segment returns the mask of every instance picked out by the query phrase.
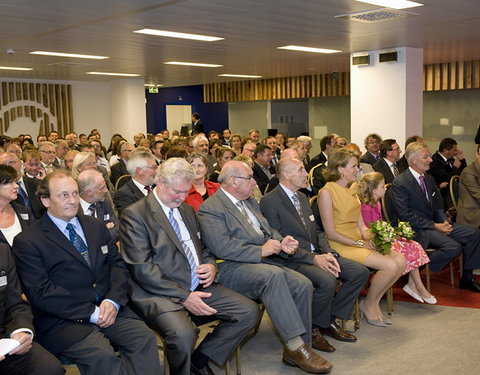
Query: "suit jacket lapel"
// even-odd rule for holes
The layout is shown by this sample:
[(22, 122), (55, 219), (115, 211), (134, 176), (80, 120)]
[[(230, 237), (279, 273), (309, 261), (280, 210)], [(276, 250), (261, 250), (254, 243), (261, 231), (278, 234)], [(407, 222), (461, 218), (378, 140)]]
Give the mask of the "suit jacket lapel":
[(260, 224), (262, 230), (267, 233), (270, 238), (271, 236), (271, 232), (270, 227), (267, 220), (264, 217), (259, 210), (256, 205), (256, 202), (254, 198), (251, 197), (246, 200), (245, 199), (245, 203), (249, 209), (256, 218)]
[[(94, 271), (96, 263), (98, 250), (96, 244), (98, 244), (99, 233), (97, 227), (90, 224), (84, 215), (77, 216), (77, 217), (81, 225), (87, 241), (87, 245), (89, 252), (92, 268)], [(103, 244), (106, 245), (108, 244)]]
[[(299, 225), (303, 228), (306, 234), (308, 235), (307, 230), (301, 219), (299, 214), (292, 202), (290, 198), (279, 184), (276, 188), (279, 200), (282, 202), (285, 202), (285, 206), (287, 209), (288, 213), (294, 217), (297, 221)], [(303, 206), (302, 208), (303, 212), (305, 213)], [(301, 199), (300, 201), (299, 199), (300, 203), (301, 205)]]
[[(411, 172), (409, 171), (411, 170), (407, 170), (409, 181), (410, 183), (420, 196), (422, 196), (424, 200), (429, 207), (431, 207), (431, 202), (427, 199), (426, 195), (422, 190), (418, 182)], [(427, 183), (428, 178), (425, 178), (425, 182), (427, 189), (427, 193), (431, 198), (431, 194)]]
[(182, 203), (178, 208), (179, 211), (190, 234), (190, 236), (194, 245), (200, 264), (203, 263), (202, 258), (201, 252), (202, 248), (201, 242), (198, 236), (196, 231), (197, 229), (195, 225), (191, 220), (191, 216), (187, 214), (184, 203)]

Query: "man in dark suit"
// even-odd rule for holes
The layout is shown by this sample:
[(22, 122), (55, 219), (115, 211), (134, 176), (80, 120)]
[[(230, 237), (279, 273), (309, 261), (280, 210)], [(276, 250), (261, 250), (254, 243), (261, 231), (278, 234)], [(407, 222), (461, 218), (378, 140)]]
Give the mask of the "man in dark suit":
[(467, 165), (463, 152), (457, 148), (457, 142), (452, 138), (445, 138), (440, 141), (438, 150), (432, 157), (432, 161), (429, 172), (434, 178), (436, 183), (440, 190), (444, 203), (445, 210), (452, 207), (453, 203), (450, 196), (450, 186), (449, 186), (451, 177), (455, 175), (460, 175), (463, 170)]
[[(276, 229), (282, 236), (290, 235), (299, 241), (299, 248), (295, 254), (286, 258), (272, 256), (272, 260), (282, 266), (288, 267), (301, 273), (312, 281), (314, 288), (312, 308), (313, 335), (322, 336), (322, 333), (341, 341), (354, 342), (356, 337), (342, 330), (335, 322), (335, 318), (349, 319), (354, 304), (361, 290), (370, 276), (368, 269), (361, 264), (339, 256), (329, 245), (324, 233), (317, 226), (307, 199), (303, 193), (297, 193), (299, 189), (306, 187), (308, 175), (299, 159), (282, 159), (277, 166), (277, 171), (280, 183), (274, 190), (263, 197), (260, 203), (261, 210), (272, 228)], [(325, 340), (324, 351), (330, 352), (336, 349)], [(341, 287), (337, 290), (337, 277), (342, 281)]]
[(272, 154), (272, 149), (268, 146), (264, 144), (259, 144), (256, 148), (254, 154), (253, 176), (262, 194), (264, 194), (268, 184), (271, 179), (275, 174), (274, 167), (271, 166)]
[[(417, 142), (423, 142), (423, 138), (417, 135), (413, 135), (413, 136), (408, 137), (405, 142), (405, 150), (410, 143)], [(403, 171), (407, 169), (408, 167), (408, 163), (404, 154), (399, 160), (397, 163), (398, 167)]]
[(18, 197), (15, 201), (17, 203), (28, 208), (37, 220), (43, 215), (45, 209), (36, 195), (36, 190), (41, 181), (34, 178), (30, 178), (22, 175), (21, 170), (21, 161), (14, 153), (4, 152), (0, 154), (0, 164), (11, 165), (17, 172)]
[(78, 137), (77, 133), (73, 132), (71, 132), (65, 135), (65, 139), (67, 142), (70, 151), (71, 150), (75, 150), (80, 151), (80, 147), (78, 144)]
[(364, 144), (367, 151), (362, 156), (360, 160), (363, 163), (371, 164), (372, 165), (376, 163), (380, 158), (379, 151), (379, 147), (382, 140), (380, 136), (374, 133), (370, 133), (365, 139)]
[(52, 172), (53, 170), (61, 168), (61, 166), (58, 162), (55, 153), (55, 144), (49, 141), (43, 142), (37, 147), (41, 155), (42, 161), (42, 166), (47, 174)]
[(97, 218), (101, 222), (107, 227), (114, 243), (116, 243), (119, 239), (119, 231), (120, 223), (114, 211), (111, 197), (102, 174), (96, 170), (92, 169), (82, 171), (78, 176), (77, 181), (80, 199), (79, 209), (79, 213)]
[[(187, 161), (179, 158), (170, 158), (160, 167), (154, 191), (145, 198), (125, 209), (122, 218), (121, 241), (122, 253), (134, 280), (132, 300), (145, 319), (148, 325), (160, 333), (164, 340), (171, 374), (183, 375), (196, 374), (213, 374), (208, 365), (208, 359), (212, 359), (220, 365), (224, 364), (251, 328), (258, 322), (259, 316), (257, 304), (247, 298), (216, 284), (214, 280), (217, 270), (214, 259), (200, 242), (198, 221), (192, 207), (183, 203), (191, 186), (194, 175), (193, 170)], [(201, 343), (197, 349), (193, 351), (198, 335), (198, 331), (193, 323), (202, 324), (219, 318), (221, 322)]]
[(129, 158), (130, 154), (135, 148), (133, 144), (129, 143), (123, 143), (120, 150), (120, 158), (116, 164), (111, 167), (111, 171), (110, 180), (114, 186), (119, 178), (124, 175), (128, 174), (127, 166), (126, 165)]
[(317, 155), (311, 159), (309, 165), (310, 169), (313, 168), (319, 164), (323, 163), (325, 166), (328, 159), (328, 156), (333, 149), (336, 143), (336, 140), (335, 135), (331, 134), (330, 135), (324, 136), (320, 141), (321, 152)]
[(129, 160), (127, 164), (127, 169), (132, 178), (132, 179), (115, 192), (113, 200), (119, 215), (120, 216), (124, 208), (148, 195), (154, 186), (155, 177), (157, 166), (154, 155), (147, 149), (140, 148), (131, 153)]
[(65, 371), (58, 360), (41, 346), (37, 342), (33, 341), (34, 330), (33, 323), (33, 317), (28, 303), (22, 299), (22, 291), (18, 280), (12, 255), (9, 248), (4, 244), (0, 244), (0, 340), (4, 338), (9, 338), (17, 340), (21, 345), (8, 352), (8, 356), (0, 354), (0, 373), (12, 375), (21, 375), (28, 374), (49, 375), (64, 374)]
[(280, 267), (268, 258), (275, 254), (284, 257), (294, 254), (299, 244), (292, 236), (283, 237), (275, 230), (270, 228), (268, 222), (262, 215), (255, 199), (251, 196), (255, 185), (252, 171), (245, 163), (238, 161), (230, 161), (224, 165), (218, 179), (222, 187), (200, 206), (199, 213), (202, 240), (216, 258), (222, 260), (219, 264), (219, 283), (250, 298), (262, 301), (284, 344), (283, 361), (290, 365), (299, 367), (306, 372), (319, 373), (328, 373), (333, 366), (313, 351), (309, 345), (312, 341), (313, 347), (323, 347), (324, 344), (317, 335), (311, 340), (311, 312), (313, 287), (309, 279), (301, 274), (286, 267)]
[(437, 249), (430, 256), (430, 269), (435, 272), (439, 271), (462, 252), (462, 244), (464, 257), (463, 273), (460, 280), (460, 288), (480, 292), (480, 286), (473, 277), (472, 270), (480, 268), (480, 229), (454, 223), (452, 226), (446, 219), (442, 199), (433, 177), (425, 173), (429, 170), (432, 160), (427, 144), (414, 142), (407, 146), (406, 157), (410, 167), (394, 180), (392, 188), (394, 207), (397, 215), (400, 220), (409, 222), (416, 233), (414, 239), (420, 243), (424, 248), (432, 248)]
[(192, 116), (192, 124), (193, 122), (192, 129), (192, 135), (196, 135), (200, 133), (204, 133), (203, 126), (202, 121), (201, 123), (200, 115), (197, 113), (193, 113)]
[(396, 177), (405, 170), (397, 163), (400, 158), (401, 150), (399, 146), (394, 139), (386, 139), (381, 142), (380, 147), (380, 153), (381, 159), (374, 164), (373, 165), (373, 169), (377, 172), (381, 173), (384, 177), (386, 184), (392, 183), (395, 177)]
[[(32, 305), (39, 342), (54, 355), (62, 354), (72, 359), (82, 374), (117, 374), (122, 373), (149, 374), (160, 373), (157, 345), (155, 336), (127, 305), (129, 278), (128, 271), (105, 226), (93, 218), (82, 215), (77, 216), (79, 201), (77, 184), (71, 176), (61, 171), (55, 171), (45, 177), (40, 186), (38, 193), (47, 211), (41, 219), (15, 237), (13, 247), (18, 272), (25, 294)], [(112, 344), (117, 345), (120, 357), (116, 356)]]

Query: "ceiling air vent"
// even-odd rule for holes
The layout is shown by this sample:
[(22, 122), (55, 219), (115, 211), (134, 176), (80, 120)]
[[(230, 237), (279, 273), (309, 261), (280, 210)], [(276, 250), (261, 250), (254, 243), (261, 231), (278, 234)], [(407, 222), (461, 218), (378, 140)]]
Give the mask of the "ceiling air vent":
[(337, 18), (348, 19), (354, 21), (365, 23), (375, 23), (379, 22), (386, 21), (414, 16), (419, 15), (415, 13), (402, 11), (394, 9), (386, 8), (382, 8), (373, 10), (354, 13), (342, 15), (334, 16)]

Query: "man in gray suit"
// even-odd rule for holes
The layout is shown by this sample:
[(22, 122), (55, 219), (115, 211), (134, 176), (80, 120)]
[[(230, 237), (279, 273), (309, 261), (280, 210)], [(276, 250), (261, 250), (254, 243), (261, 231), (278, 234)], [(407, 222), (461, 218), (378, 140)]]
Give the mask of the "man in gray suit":
[[(134, 281), (132, 299), (149, 326), (159, 332), (166, 344), (166, 351), (171, 373), (177, 375), (202, 374), (213, 374), (208, 365), (209, 358), (223, 366), (246, 334), (257, 324), (259, 317), (258, 307), (254, 302), (243, 296), (218, 285), (214, 281), (217, 271), (215, 260), (201, 243), (198, 221), (192, 207), (183, 203), (191, 187), (194, 175), (192, 167), (182, 158), (172, 158), (160, 165), (156, 178), (156, 187), (151, 194), (126, 208), (123, 213), (121, 227), (121, 240), (122, 252)], [(199, 333), (195, 324), (202, 324), (215, 319), (220, 319), (220, 324), (202, 342), (194, 352), (193, 350)]]
[[(312, 335), (320, 341), (323, 333), (340, 341), (353, 342), (357, 340), (355, 336), (344, 331), (336, 324), (335, 318), (349, 319), (354, 304), (361, 290), (367, 281), (370, 273), (367, 268), (359, 263), (342, 257), (330, 247), (324, 232), (317, 226), (306, 196), (298, 190), (307, 186), (308, 175), (302, 163), (297, 159), (286, 159), (282, 158), (277, 167), (277, 173), (280, 184), (272, 191), (263, 197), (260, 203), (262, 211), (272, 228), (276, 228), (282, 236), (293, 235), (299, 242), (299, 249), (295, 254), (287, 258), (277, 257), (271, 258), (280, 265), (288, 267), (301, 273), (309, 278), (314, 286), (312, 309), (313, 330)], [(321, 351), (332, 352), (336, 349), (325, 340)], [(337, 277), (342, 281), (341, 287), (337, 289)]]
[[(311, 340), (311, 309), (313, 288), (311, 282), (306, 277), (295, 271), (274, 264), (268, 257), (275, 255), (285, 257), (294, 254), (299, 244), (292, 236), (283, 237), (276, 231), (271, 229), (267, 221), (262, 215), (255, 199), (251, 197), (255, 183), (252, 170), (243, 162), (231, 161), (224, 165), (218, 179), (221, 185), (220, 189), (200, 206), (199, 215), (202, 238), (205, 244), (219, 260), (219, 283), (249, 297), (263, 302), (284, 344), (283, 360), (286, 364), (299, 367), (306, 372), (317, 373), (328, 373), (333, 366), (313, 351), (310, 346)], [(314, 339), (313, 348), (318, 343)]]

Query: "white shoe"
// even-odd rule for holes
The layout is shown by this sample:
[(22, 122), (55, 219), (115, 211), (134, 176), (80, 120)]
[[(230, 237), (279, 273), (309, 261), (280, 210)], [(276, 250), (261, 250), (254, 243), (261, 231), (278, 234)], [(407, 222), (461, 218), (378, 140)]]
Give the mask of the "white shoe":
[(432, 305), (437, 303), (437, 299), (432, 295), (432, 296), (427, 298), (421, 297), (423, 300), (425, 302), (429, 304), (433, 304)]
[(407, 283), (403, 288), (404, 292), (408, 294), (413, 298), (419, 302), (422, 303), (424, 302), (423, 298), (418, 294), (411, 289)]

